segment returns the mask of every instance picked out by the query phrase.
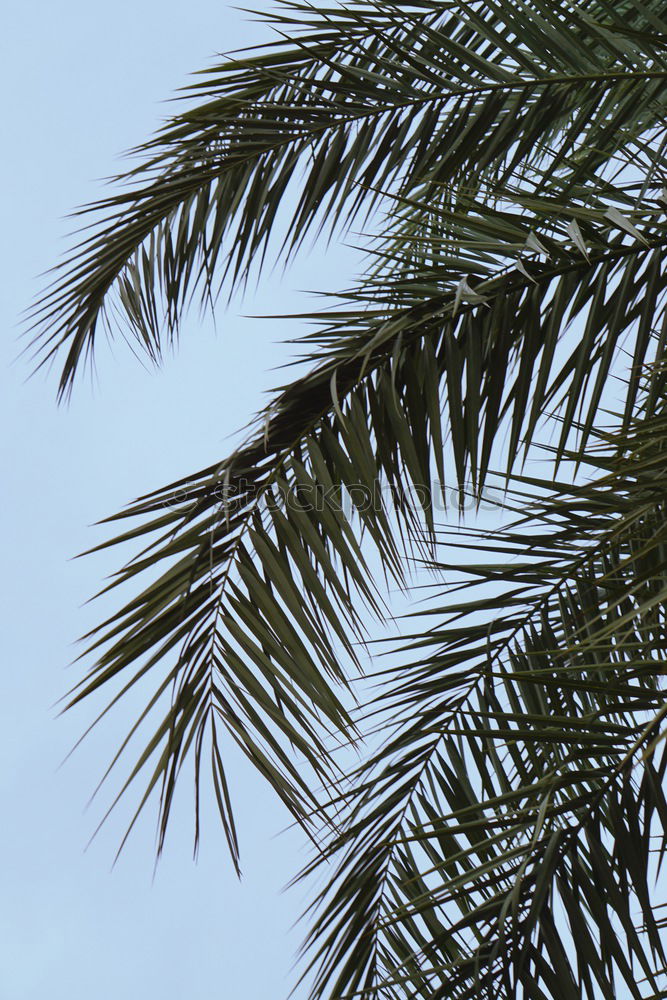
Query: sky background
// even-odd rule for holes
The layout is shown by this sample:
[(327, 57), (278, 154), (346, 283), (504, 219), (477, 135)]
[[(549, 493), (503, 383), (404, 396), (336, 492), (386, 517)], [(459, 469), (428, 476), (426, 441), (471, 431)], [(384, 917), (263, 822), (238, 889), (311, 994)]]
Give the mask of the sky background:
[(55, 406), (56, 372), (28, 380), (30, 364), (19, 356), (20, 316), (44, 283), (36, 276), (55, 264), (68, 244), (68, 211), (105, 193), (100, 179), (120, 170), (119, 153), (147, 137), (169, 111), (162, 102), (218, 52), (259, 40), (262, 30), (226, 3), (209, 0), (118, 0), (112, 5), (27, 0), (3, 9), (3, 57), (6, 144), (3, 158), (2, 315), (3, 684), (0, 702), (0, 852), (5, 862), (0, 877), (0, 1000), (125, 998), (280, 1000), (296, 978), (289, 972), (304, 928), (292, 928), (303, 908), (305, 891), (280, 891), (306, 858), (301, 835), (284, 829), (288, 816), (242, 759), (232, 761), (231, 780), (241, 835), (243, 882), (235, 880), (219, 828), (208, 822), (200, 860), (193, 864), (190, 800), (178, 811), (164, 857), (153, 879), (154, 812), (145, 818), (112, 871), (114, 853), (130, 814), (127, 802), (85, 851), (101, 810), (85, 804), (132, 715), (131, 703), (60, 768), (61, 762), (92, 716), (92, 705), (58, 719), (55, 704), (76, 678), (74, 639), (99, 621), (105, 604), (84, 604), (118, 565), (118, 553), (72, 560), (105, 535), (90, 525), (142, 494), (222, 458), (280, 376), (270, 370), (288, 357), (279, 341), (297, 333), (290, 322), (268, 323), (242, 317), (242, 313), (287, 312), (313, 304), (295, 289), (345, 286), (352, 258), (339, 248), (307, 254), (285, 278), (276, 273), (264, 281), (260, 291), (218, 315), (217, 329), (194, 313), (184, 325), (182, 345), (159, 373), (144, 370), (122, 345), (100, 355), (97, 380), (82, 379), (68, 408)]

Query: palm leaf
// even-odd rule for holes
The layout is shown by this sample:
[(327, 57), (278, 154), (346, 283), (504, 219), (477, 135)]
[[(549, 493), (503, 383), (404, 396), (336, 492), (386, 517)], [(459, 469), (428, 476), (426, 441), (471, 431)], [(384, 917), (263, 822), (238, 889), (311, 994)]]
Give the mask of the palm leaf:
[[(632, 997), (657, 996), (665, 957), (651, 880), (665, 853), (664, 740), (665, 599), (667, 592), (663, 475), (667, 424), (662, 415), (637, 425), (629, 437), (605, 442), (597, 481), (566, 493), (549, 491), (549, 483), (516, 477), (509, 497), (529, 512), (503, 532), (473, 536), (466, 547), (483, 551), (488, 562), (461, 564), (462, 543), (457, 532), (451, 543), (460, 559), (447, 567), (475, 586), (473, 601), (460, 602), (455, 587), (427, 612), (442, 623), (406, 642), (404, 651), (418, 656), (382, 673), (386, 740), (341, 792), (349, 814), (342, 832), (332, 840), (327, 857), (335, 862), (310, 938), (318, 971), (312, 996), (470, 997), (508, 995), (561, 997), (615, 995), (619, 982)], [(531, 504), (526, 489), (544, 496)], [(377, 715), (378, 697), (368, 707)]]
[(302, 170), (301, 195), (286, 229), (293, 249), (313, 224), (351, 221), (362, 209), (367, 213), (378, 200), (378, 191), (422, 192), (424, 201), (465, 184), (494, 186), (509, 174), (540, 168), (546, 189), (565, 196), (571, 184), (605, 163), (634, 136), (663, 121), (667, 64), (662, 49), (641, 47), (625, 28), (648, 29), (662, 23), (657, 13), (630, 4), (630, 18), (597, 3), (588, 12), (565, 2), (552, 6), (540, 2), (500, 5), (363, 2), (317, 13), (308, 6), (284, 4), (276, 25), (282, 39), (213, 68), (187, 93), (201, 102), (178, 115), (139, 150), (145, 162), (118, 180), (127, 187), (91, 208), (94, 220), (32, 315), (44, 331), (38, 340), (41, 362), (64, 354), (60, 393), (68, 393), (78, 366), (92, 353), (99, 325), (113, 328), (116, 311), (152, 358), (159, 358), (164, 330), (169, 339), (176, 335), (183, 306), (199, 288), (206, 303), (216, 298), (220, 273), (240, 281), (262, 256), (284, 205)]

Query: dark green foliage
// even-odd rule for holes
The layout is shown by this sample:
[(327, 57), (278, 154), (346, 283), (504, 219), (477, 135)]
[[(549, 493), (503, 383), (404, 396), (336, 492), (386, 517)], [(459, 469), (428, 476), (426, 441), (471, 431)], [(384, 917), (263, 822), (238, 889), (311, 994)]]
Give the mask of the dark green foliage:
[[(278, 392), (242, 448), (215, 465), (137, 501), (112, 521), (131, 521), (115, 542), (141, 538), (145, 546), (112, 585), (150, 577), (134, 598), (89, 637), (92, 668), (72, 694), (71, 704), (116, 681), (115, 695), (155, 676), (152, 708), (167, 705), (127, 781), (159, 789), (161, 848), (179, 772), (191, 757), (198, 796), (205, 757), (234, 862), (239, 856), (219, 734), (236, 741), (319, 845), (312, 869), (331, 861), (309, 932), (315, 996), (568, 998), (666, 995), (664, 944), (655, 878), (665, 851), (665, 728), (667, 428), (665, 397), (667, 206), (667, 14), (656, 0), (354, 2), (340, 8), (283, 2), (273, 20), (278, 40), (221, 63), (186, 92), (186, 107), (140, 150), (142, 164), (118, 180), (117, 193), (84, 213), (94, 221), (34, 311), (38, 360), (62, 359), (60, 395), (68, 394), (101, 329), (119, 323), (157, 360), (193, 296), (213, 305), (222, 287), (243, 284), (269, 253), (289, 258), (307, 237), (365, 227), (371, 264), (337, 308), (312, 316), (300, 342), (311, 369)], [(369, 699), (362, 650), (371, 620), (388, 621), (386, 583), (416, 597), (414, 568), (433, 582), (423, 611), (415, 611)], [(479, 499), (490, 482), (505, 491), (506, 522), (500, 530), (447, 529), (434, 502), (433, 484)], [(351, 770), (345, 744), (369, 736), (363, 762)]]

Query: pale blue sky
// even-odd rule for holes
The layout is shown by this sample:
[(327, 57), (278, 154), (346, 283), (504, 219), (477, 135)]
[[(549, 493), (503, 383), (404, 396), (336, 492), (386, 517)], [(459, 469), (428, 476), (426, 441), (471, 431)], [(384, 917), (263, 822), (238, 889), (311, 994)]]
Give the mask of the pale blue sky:
[(123, 729), (121, 712), (61, 769), (57, 767), (90, 716), (90, 707), (56, 722), (53, 705), (77, 674), (66, 668), (75, 653), (74, 639), (100, 619), (101, 605), (82, 606), (119, 561), (114, 554), (74, 561), (70, 558), (103, 536), (88, 526), (141, 493), (220, 459), (229, 448), (228, 436), (248, 421), (278, 377), (270, 371), (286, 354), (274, 341), (295, 334), (289, 323), (272, 326), (240, 318), (240, 312), (288, 311), (308, 304), (293, 294), (294, 288), (345, 284), (345, 253), (309, 254), (287, 278), (271, 277), (258, 295), (219, 317), (217, 334), (194, 313), (185, 327), (182, 347), (159, 374), (145, 372), (119, 343), (112, 357), (102, 351), (97, 382), (81, 382), (69, 408), (55, 408), (55, 374), (26, 381), (29, 365), (17, 360), (19, 315), (41, 286), (35, 275), (53, 265), (67, 245), (65, 214), (104, 191), (97, 179), (119, 170), (118, 153), (146, 137), (167, 111), (159, 104), (217, 52), (257, 40), (258, 29), (227, 3), (210, 0), (119, 0), (107, 6), (74, 0), (7, 5), (2, 18), (6, 148), (3, 158), (2, 322), (3, 614), (3, 696), (0, 702), (1, 801), (0, 848), (4, 862), (0, 890), (0, 1000), (109, 1000), (162, 997), (166, 1000), (278, 1000), (287, 993), (293, 956), (302, 934), (290, 928), (302, 909), (304, 893), (280, 890), (304, 859), (302, 838), (293, 832), (276, 837), (288, 818), (244, 762), (232, 761), (232, 781), (239, 817), (245, 877), (240, 885), (232, 873), (218, 829), (210, 822), (198, 865), (191, 861), (192, 832), (187, 801), (177, 815), (166, 854), (153, 882), (153, 815), (141, 825), (113, 873), (110, 865), (129, 810), (124, 807), (84, 854), (100, 809), (83, 807)]

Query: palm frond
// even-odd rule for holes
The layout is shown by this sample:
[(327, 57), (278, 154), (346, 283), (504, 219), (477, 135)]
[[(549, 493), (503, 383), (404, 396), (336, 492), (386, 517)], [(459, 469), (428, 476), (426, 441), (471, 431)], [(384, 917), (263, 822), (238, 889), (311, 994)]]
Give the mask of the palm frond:
[[(549, 482), (515, 476), (508, 501), (527, 512), (505, 531), (489, 533), (457, 532), (449, 542), (458, 560), (443, 567), (474, 591), (470, 602), (457, 598), (461, 581), (427, 612), (442, 622), (406, 640), (401, 663), (382, 673), (384, 692), (369, 705), (375, 715), (382, 703), (386, 741), (341, 791), (349, 816), (326, 857), (336, 861), (309, 938), (318, 970), (312, 996), (478, 997), (499, 995), (548, 998), (616, 996), (619, 985), (634, 998), (663, 995), (665, 952), (652, 881), (665, 854), (664, 738), (667, 720), (662, 679), (667, 647), (667, 561), (664, 477), (667, 422), (662, 414), (633, 427), (629, 437), (613, 436), (591, 464), (599, 466), (597, 478), (582, 487), (553, 491)], [(461, 562), (465, 549), (484, 553), (484, 563)]]
[[(176, 116), (140, 152), (145, 162), (117, 180), (127, 186), (90, 209), (93, 220), (32, 315), (42, 332), (37, 342), (41, 362), (63, 355), (60, 394), (70, 391), (77, 369), (92, 353), (99, 327), (113, 328), (117, 313), (152, 358), (159, 358), (164, 337), (175, 337), (184, 305), (199, 291), (204, 302), (214, 302), (224, 276), (243, 281), (252, 262), (261, 260), (276, 225), (294, 250), (313, 225), (337, 226), (373, 209), (381, 191), (407, 195), (419, 190), (423, 200), (449, 198), (462, 182), (473, 189), (503, 183), (508, 175), (539, 170), (543, 188), (565, 199), (571, 185), (605, 165), (618, 149), (664, 120), (667, 59), (661, 46), (648, 45), (655, 29), (666, 30), (658, 3), (621, 12), (607, 4), (490, 3), (379, 3), (367, 1), (316, 11), (308, 4), (282, 4), (274, 21), (279, 40), (213, 67), (185, 95), (200, 102)], [(301, 193), (283, 225), (279, 223), (297, 183)]]
[[(248, 444), (218, 465), (145, 497), (118, 516), (139, 521), (113, 541), (122, 542), (147, 536), (149, 544), (115, 579), (124, 584), (165, 564), (165, 571), (90, 637), (97, 663), (75, 693), (75, 702), (135, 669), (124, 691), (150, 672), (159, 678), (154, 701), (171, 685), (172, 702), (140, 761), (142, 768), (155, 756), (147, 790), (163, 780), (162, 836), (166, 827), (174, 784), (188, 751), (194, 751), (198, 776), (204, 732), (220, 719), (299, 818), (315, 806), (307, 783), (285, 751), (290, 743), (325, 782), (331, 779), (321, 723), (349, 737), (349, 716), (334, 688), (347, 685), (349, 673), (340, 663), (342, 653), (352, 665), (356, 658), (352, 636), (364, 640), (362, 604), (382, 619), (381, 598), (362, 551), (360, 531), (372, 540), (386, 574), (403, 583), (403, 557), (427, 527), (434, 545), (433, 487), (445, 488), (444, 441), (450, 438), (459, 488), (470, 473), (480, 491), (505, 417), (510, 421), (509, 468), (549, 404), (562, 407), (564, 428), (574, 428), (587, 400), (584, 438), (590, 433), (606, 379), (625, 337), (635, 332), (634, 366), (624, 411), (631, 412), (641, 364), (664, 349), (664, 224), (653, 216), (642, 218), (640, 238), (609, 227), (600, 208), (588, 212), (589, 257), (553, 238), (549, 263), (497, 271), (463, 294), (459, 283), (443, 286), (437, 261), (418, 279), (423, 299), (407, 284), (410, 303), (344, 313), (318, 336), (319, 366), (275, 398)], [(586, 334), (560, 362), (556, 348), (566, 326), (581, 314), (586, 316)], [(518, 217), (504, 242), (493, 242), (496, 262), (506, 261), (517, 233), (528, 240), (531, 229)], [(406, 297), (404, 278), (388, 297)], [(211, 746), (214, 775), (220, 770), (219, 753)], [(498, 217), (495, 209), (482, 218), (480, 229)], [(231, 815), (223, 797), (225, 825), (231, 828)], [(558, 452), (561, 457), (569, 436), (563, 431)], [(430, 299), (424, 296), (426, 279), (432, 282)], [(663, 329), (652, 345), (655, 322)], [(342, 490), (353, 500), (345, 510)]]

